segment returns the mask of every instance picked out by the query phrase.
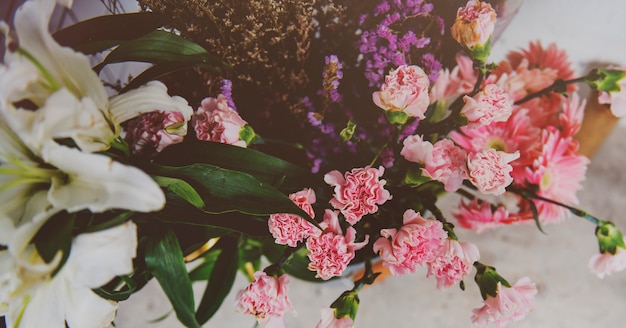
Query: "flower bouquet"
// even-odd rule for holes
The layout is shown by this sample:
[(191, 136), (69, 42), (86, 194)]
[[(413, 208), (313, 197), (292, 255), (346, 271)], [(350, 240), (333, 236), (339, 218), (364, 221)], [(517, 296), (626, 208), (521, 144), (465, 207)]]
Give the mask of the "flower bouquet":
[[(481, 262), (478, 247), (457, 237), (456, 229), (484, 230), (525, 223), (535, 224), (539, 230), (574, 214), (595, 224), (599, 251), (589, 262), (591, 271), (601, 277), (626, 268), (626, 247), (622, 233), (613, 223), (595, 217), (576, 207), (589, 159), (579, 154), (574, 136), (580, 127), (585, 103), (577, 94), (576, 83), (588, 83), (620, 114), (624, 71), (612, 68), (595, 69), (583, 77), (574, 77), (565, 53), (556, 47), (534, 43), (497, 64), (488, 61), (498, 14), (507, 2), (452, 1), (445, 4), (423, 1), (258, 1), (247, 4), (226, 0), (207, 5), (194, 0), (140, 1), (143, 12), (95, 17), (50, 34), (46, 27), (57, 4), (70, 8), (72, 0), (30, 0), (17, 9), (14, 28), (1, 24), (7, 43), (0, 74), (0, 311), (9, 327), (107, 327), (114, 321), (117, 305), (155, 278), (169, 299), (179, 321), (187, 327), (201, 327), (220, 307), (240, 271), (251, 283), (237, 294), (235, 310), (255, 317), (260, 326), (281, 327), (292, 307), (288, 294), (289, 277), (322, 282), (347, 276), (347, 266), (362, 268), (353, 285), (322, 311), (317, 327), (352, 327), (357, 317), (360, 289), (385, 277), (403, 275), (425, 268), (440, 290), (456, 285), (465, 290), (465, 278), (472, 274), (483, 300), (470, 317), (473, 324), (502, 326), (522, 318), (532, 310), (537, 286), (526, 276), (510, 282), (489, 263)], [(102, 82), (98, 74), (122, 62), (146, 62), (151, 66), (126, 80)], [(448, 193), (461, 197), (450, 215), (444, 215), (439, 202)], [(199, 304), (195, 304), (192, 282), (207, 282)]]

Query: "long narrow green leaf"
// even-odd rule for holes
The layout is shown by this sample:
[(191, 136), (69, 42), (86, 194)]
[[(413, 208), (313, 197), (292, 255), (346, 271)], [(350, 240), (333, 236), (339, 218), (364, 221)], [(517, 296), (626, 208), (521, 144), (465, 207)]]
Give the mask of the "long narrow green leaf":
[(211, 164), (228, 169), (245, 172), (254, 176), (261, 181), (274, 184), (285, 176), (284, 186), (292, 192), (307, 187), (314, 187), (313, 183), (323, 183), (315, 180), (314, 175), (302, 167), (278, 158), (253, 149), (213, 142), (194, 141), (166, 148), (157, 160), (166, 165), (187, 165), (193, 163), (204, 163)]
[(208, 68), (223, 68), (229, 66), (219, 58), (210, 54), (203, 48), (197, 44), (190, 41), (171, 32), (160, 30), (156, 30), (138, 38), (122, 42), (106, 56), (104, 60), (93, 69), (98, 71), (107, 64), (131, 61), (152, 63), (154, 64), (177, 63), (183, 66), (187, 66), (191, 64), (198, 65), (202, 65)]
[(207, 286), (203, 295), (199, 306), (196, 312), (196, 318), (199, 323), (203, 324), (209, 320), (217, 311), (230, 291), (236, 275), (238, 267), (238, 239), (230, 237), (222, 237), (214, 247), (221, 250), (208, 280)]
[(156, 234), (152, 235), (146, 246), (145, 262), (149, 270), (159, 283), (172, 305), (179, 321), (187, 327), (199, 328), (200, 326), (195, 317), (195, 308), (193, 292), (190, 280), (185, 265), (182, 252), (176, 237), (171, 231), (161, 234)]
[(202, 208), (205, 206), (204, 202), (201, 197), (193, 187), (183, 180), (169, 177), (157, 176), (152, 176), (159, 186), (164, 187), (170, 190), (177, 195), (191, 204), (198, 208)]
[(106, 50), (120, 43), (121, 41), (134, 39), (142, 36), (164, 25), (171, 19), (164, 15), (150, 12), (141, 12), (139, 13), (130, 13), (100, 16), (78, 22), (54, 33), (53, 37), (59, 44), (71, 47), (86, 54), (91, 54)]
[(210, 213), (225, 213), (235, 211), (252, 215), (268, 215), (276, 213), (290, 213), (295, 214), (318, 226), (317, 222), (292, 202), (289, 198), (274, 187), (266, 183), (261, 182), (251, 175), (242, 172), (224, 169), (214, 165), (206, 164), (195, 164), (187, 166), (179, 167), (153, 166), (152, 168), (158, 175), (169, 176), (186, 180), (199, 192), (205, 202), (204, 210)]

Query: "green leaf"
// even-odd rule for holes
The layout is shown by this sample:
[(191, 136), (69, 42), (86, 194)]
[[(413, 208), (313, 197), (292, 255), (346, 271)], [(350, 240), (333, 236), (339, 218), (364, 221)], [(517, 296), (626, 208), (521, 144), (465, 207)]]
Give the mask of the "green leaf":
[(168, 31), (156, 30), (136, 39), (125, 41), (109, 53), (101, 63), (93, 68), (98, 72), (107, 64), (131, 61), (152, 63), (155, 64), (178, 64), (182, 66), (196, 65), (204, 68), (213, 69), (220, 67), (228, 67), (227, 64), (217, 57), (210, 54), (203, 48), (197, 44)]
[[(316, 273), (308, 269), (308, 265), (310, 261), (307, 256), (308, 251), (304, 246), (293, 253), (281, 267), (285, 273), (302, 280), (313, 282), (322, 282), (324, 281), (315, 277)], [(277, 262), (283, 254), (286, 246), (278, 245), (273, 242), (273, 240), (269, 240), (264, 244), (263, 251), (265, 256), (273, 263)]]
[(150, 67), (145, 70), (135, 77), (122, 89), (120, 93), (137, 88), (145, 84), (150, 81), (158, 79), (172, 73), (192, 68), (197, 65), (194, 63), (166, 63), (164, 64), (157, 64)]
[(206, 288), (196, 312), (196, 318), (199, 323), (204, 324), (214, 315), (219, 308), (230, 291), (236, 275), (238, 267), (238, 239), (230, 237), (222, 237), (215, 246), (214, 248), (221, 250), (221, 251), (210, 274)]
[(252, 175), (263, 182), (274, 184), (284, 177), (283, 187), (290, 192), (294, 192), (321, 182), (315, 180), (315, 176), (305, 169), (299, 166), (274, 156), (269, 155), (259, 151), (216, 142), (197, 141), (191, 141), (166, 148), (157, 159), (160, 163), (179, 166), (195, 163), (203, 163), (212, 164), (227, 169), (244, 172)]
[(184, 180), (169, 177), (157, 176), (152, 176), (159, 186), (164, 187), (168, 189), (177, 195), (191, 204), (198, 208), (202, 208), (205, 206), (204, 202), (201, 197), (193, 187)]
[(285, 195), (271, 185), (261, 182), (251, 175), (242, 172), (225, 169), (209, 164), (195, 164), (181, 167), (153, 166), (158, 175), (164, 175), (183, 179), (193, 185), (205, 201), (204, 211), (216, 214), (236, 211), (246, 214), (263, 216), (278, 213), (290, 213), (295, 214), (318, 226), (317, 222), (295, 204)]
[(149, 271), (156, 278), (172, 305), (179, 321), (188, 327), (199, 328), (200, 326), (195, 317), (194, 311), (195, 307), (192, 286), (185, 265), (182, 252), (176, 237), (171, 231), (164, 233), (156, 233), (150, 236), (146, 246), (145, 262)]
[(351, 120), (349, 120), (346, 127), (345, 128), (341, 130), (340, 135), (341, 139), (345, 142), (349, 141), (353, 137), (356, 127), (357, 126), (355, 122)]
[(214, 247), (205, 253), (202, 257), (202, 263), (196, 267), (189, 273), (189, 277), (192, 282), (203, 281), (207, 280), (210, 276), (215, 266), (217, 260), (222, 252), (222, 250)]
[(72, 240), (72, 232), (74, 225), (76, 215), (63, 211), (51, 217), (42, 226), (33, 238), (31, 242), (34, 244), (37, 251), (45, 262), (49, 263), (57, 256), (58, 252), (62, 253), (61, 261), (53, 273), (53, 277), (61, 269), (69, 257)]
[(134, 39), (142, 36), (166, 24), (170, 19), (165, 15), (149, 12), (140, 12), (101, 16), (81, 21), (56, 32), (52, 36), (61, 45), (71, 47), (76, 50), (87, 54), (91, 54), (106, 50), (120, 43), (121, 41)]
[(127, 299), (136, 291), (138, 286), (136, 282), (129, 277), (125, 275), (124, 276), (120, 276), (120, 278), (123, 282), (125, 286), (121, 289), (110, 289), (102, 287), (101, 288), (93, 289), (94, 292), (103, 298), (118, 302), (123, 301)]

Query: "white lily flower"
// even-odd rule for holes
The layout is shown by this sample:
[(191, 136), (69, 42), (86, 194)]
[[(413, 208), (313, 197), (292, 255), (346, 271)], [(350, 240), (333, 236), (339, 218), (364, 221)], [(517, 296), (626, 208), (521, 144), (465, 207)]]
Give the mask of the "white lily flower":
[[(48, 274), (44, 279), (15, 295), (8, 305), (6, 320), (9, 327), (39, 327), (64, 328), (66, 321), (69, 327), (108, 327), (115, 317), (117, 303), (102, 298), (91, 290), (100, 287), (118, 275), (128, 274), (132, 272), (132, 260), (136, 255), (137, 240), (135, 223), (130, 222), (102, 231), (78, 235), (73, 241), (69, 257), (60, 271), (53, 277)], [(36, 262), (38, 253), (30, 257)]]
[[(23, 125), (39, 129), (35, 134), (28, 130), (20, 136), (28, 146), (38, 148), (46, 145), (47, 138), (72, 138), (81, 150), (89, 152), (105, 151), (120, 134), (122, 123), (141, 114), (157, 110), (182, 112), (186, 124), (194, 111), (183, 98), (168, 96), (166, 87), (160, 82), (154, 81), (136, 89), (108, 99), (103, 84), (92, 69), (86, 56), (69, 48), (59, 45), (51, 36), (47, 29), (49, 20), (56, 4), (55, 0), (34, 0), (25, 2), (15, 15), (15, 30), (17, 37), (17, 49), (13, 50), (9, 41), (4, 59), (6, 68), (0, 68), (0, 111), (9, 112), (6, 116), (18, 118), (17, 122), (8, 122), (14, 131), (20, 131)], [(20, 110), (26, 103), (37, 108), (34, 112), (30, 108)], [(60, 4), (71, 5), (71, 0), (57, 0)], [(76, 99), (69, 99), (71, 94)]]

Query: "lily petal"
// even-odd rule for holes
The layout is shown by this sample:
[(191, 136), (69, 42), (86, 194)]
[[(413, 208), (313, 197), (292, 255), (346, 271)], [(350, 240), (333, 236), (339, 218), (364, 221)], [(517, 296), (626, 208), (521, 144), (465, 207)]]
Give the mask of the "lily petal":
[(117, 126), (126, 121), (145, 113), (152, 112), (156, 110), (181, 112), (187, 123), (193, 113), (193, 110), (184, 98), (176, 96), (169, 96), (167, 92), (167, 87), (162, 83), (158, 81), (151, 81), (145, 85), (122, 94), (111, 97), (109, 109), (113, 123)]
[(51, 187), (48, 194), (48, 198), (55, 207), (63, 208), (70, 212), (88, 209), (93, 212), (100, 212), (115, 208), (146, 212), (159, 210), (165, 205), (165, 197), (163, 192), (153, 179), (143, 171), (135, 167), (121, 164), (104, 155), (84, 153), (77, 149), (60, 146), (46, 148), (46, 152), (42, 154), (45, 161), (63, 171), (67, 175), (65, 179), (53, 178)]
[[(91, 68), (88, 58), (82, 54), (75, 51), (70, 48), (61, 46), (53, 39), (48, 30), (48, 24), (57, 1), (53, 0), (40, 0), (25, 2), (15, 14), (15, 28), (20, 47), (29, 53), (47, 73), (48, 77), (42, 72), (42, 78), (39, 82), (44, 84), (52, 91), (59, 87), (53, 84), (63, 85), (79, 98), (90, 97), (98, 108), (106, 108), (108, 103), (106, 92), (101, 82), (96, 74)], [(21, 57), (20, 53), (9, 53), (5, 57), (5, 62), (11, 67), (15, 56)], [(39, 104), (43, 103), (43, 99), (31, 99), (34, 103)], [(63, 4), (68, 5), (72, 2), (66, 0), (58, 1)]]
[(72, 284), (78, 286), (83, 286), (87, 288), (95, 288), (100, 287), (108, 282), (116, 276), (130, 273), (133, 269), (132, 260), (136, 256), (137, 242), (137, 229), (135, 224), (129, 221), (121, 225), (105, 230), (77, 236), (73, 242), (71, 270), (74, 271)]

